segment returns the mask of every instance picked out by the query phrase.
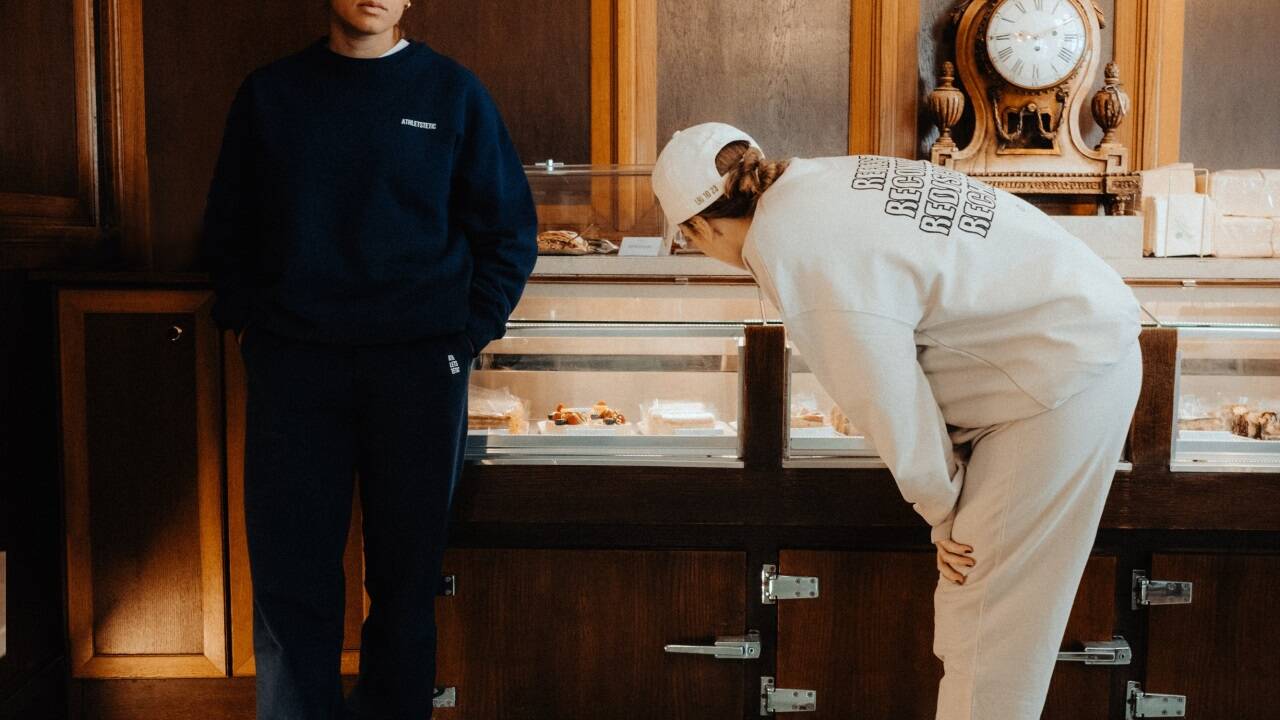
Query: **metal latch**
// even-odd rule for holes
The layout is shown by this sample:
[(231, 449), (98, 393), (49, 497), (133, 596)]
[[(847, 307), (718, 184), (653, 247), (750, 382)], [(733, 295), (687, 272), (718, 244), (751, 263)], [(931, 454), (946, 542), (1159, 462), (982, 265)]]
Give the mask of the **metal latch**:
[(767, 605), (775, 604), (779, 600), (804, 599), (811, 599), (819, 596), (819, 581), (817, 577), (790, 576), (779, 575), (777, 565), (767, 564), (762, 567), (761, 578), (761, 603)]
[(672, 654), (710, 655), (716, 659), (729, 660), (754, 660), (760, 658), (761, 648), (760, 636), (758, 631), (751, 631), (745, 636), (730, 636), (717, 638), (714, 645), (701, 646), (696, 645), (669, 644), (664, 646), (664, 652)]
[(1136, 610), (1141, 606), (1152, 605), (1163, 605), (1190, 604), (1192, 600), (1192, 582), (1159, 581), (1148, 579), (1146, 570), (1133, 570), (1131, 609)]
[(1085, 642), (1083, 651), (1060, 652), (1057, 657), (1058, 662), (1081, 662), (1087, 665), (1129, 665), (1132, 658), (1132, 652), (1130, 646), (1122, 636), (1114, 636), (1113, 640)]
[(433, 695), (433, 708), (452, 708), (456, 707), (457, 696), (455, 687), (435, 687)]
[(816, 690), (776, 688), (775, 683), (775, 677), (765, 676), (760, 679), (760, 716), (768, 716), (778, 713), (809, 712), (816, 712)]
[(1140, 683), (1133, 681), (1129, 681), (1126, 699), (1126, 720), (1137, 718), (1162, 717), (1185, 717), (1186, 697), (1181, 695), (1173, 695), (1146, 693), (1142, 691)]
[(451, 597), (457, 595), (457, 587), (456, 576), (452, 575), (448, 575), (442, 577), (440, 586), (437, 593), (438, 596), (442, 596)]

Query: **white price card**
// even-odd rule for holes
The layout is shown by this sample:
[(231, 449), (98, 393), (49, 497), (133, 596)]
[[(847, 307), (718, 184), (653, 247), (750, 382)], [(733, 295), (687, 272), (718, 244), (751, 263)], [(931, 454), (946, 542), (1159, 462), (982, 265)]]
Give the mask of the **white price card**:
[(619, 256), (646, 257), (656, 257), (661, 254), (663, 237), (624, 237), (619, 252)]

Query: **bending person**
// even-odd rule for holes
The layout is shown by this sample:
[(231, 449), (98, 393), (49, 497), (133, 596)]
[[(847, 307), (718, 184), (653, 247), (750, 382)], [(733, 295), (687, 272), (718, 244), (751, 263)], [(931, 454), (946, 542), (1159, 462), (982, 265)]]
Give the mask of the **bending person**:
[(937, 720), (1031, 720), (1040, 718), (1056, 658), (1142, 384), (1138, 302), (1119, 276), (1080, 241), (1024, 200), (928, 162), (864, 156), (767, 161), (751, 137), (727, 125), (709, 122), (676, 134), (657, 160), (652, 183), (669, 221), (707, 255), (749, 271), (783, 316), (791, 340), (837, 405), (874, 442), (904, 497), (931, 527), (940, 575), (935, 591), (934, 654), (944, 663)]

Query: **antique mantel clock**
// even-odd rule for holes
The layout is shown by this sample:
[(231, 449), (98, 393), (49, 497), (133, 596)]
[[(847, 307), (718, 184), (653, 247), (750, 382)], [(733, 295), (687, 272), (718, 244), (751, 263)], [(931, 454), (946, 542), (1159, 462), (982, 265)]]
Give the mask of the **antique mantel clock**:
[[(1115, 63), (1106, 67), (1106, 85), (1094, 95), (1091, 109), (1095, 120), (1106, 133), (1097, 147), (1089, 148), (1083, 139), (1080, 124), (1081, 110), (1100, 63), (1101, 31), (1106, 21), (1095, 0), (965, 0), (953, 11), (956, 63), (944, 62), (939, 86), (927, 99), (942, 131), (931, 152), (932, 162), (967, 173), (1000, 188), (1021, 194), (1056, 197), (1065, 201), (1093, 198), (1105, 202), (1110, 212), (1124, 214), (1139, 189), (1139, 178), (1129, 171), (1129, 152), (1117, 139), (1115, 131), (1129, 110), (1129, 99), (1121, 87)], [(966, 96), (973, 109), (974, 128), (970, 141), (963, 147), (957, 146), (951, 131), (964, 113)], [(954, 86), (956, 67), (964, 91)]]

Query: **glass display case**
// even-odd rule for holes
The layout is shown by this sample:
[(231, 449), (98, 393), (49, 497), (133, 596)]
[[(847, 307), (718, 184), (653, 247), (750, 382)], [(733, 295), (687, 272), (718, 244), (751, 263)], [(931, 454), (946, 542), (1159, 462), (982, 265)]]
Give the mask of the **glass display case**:
[(1178, 328), (1178, 356), (1175, 372), (1175, 423), (1171, 469), (1175, 471), (1243, 471), (1280, 472), (1280, 335), (1280, 327), (1206, 326)]
[(1174, 421), (1170, 469), (1185, 472), (1280, 472), (1280, 318), (1280, 288), (1169, 288), (1137, 292), (1154, 324), (1176, 330), (1178, 336), (1174, 383)]
[(667, 458), (736, 460), (740, 457), (738, 436), (741, 356), (745, 334), (743, 323), (721, 322), (673, 323), (512, 321), (506, 336), (485, 348), (473, 365), (469, 405), (468, 456), (472, 460), (531, 458), (617, 458), (620, 462)]
[(789, 457), (793, 459), (847, 458), (874, 459), (878, 457), (874, 446), (840, 410), (811, 373), (798, 351), (788, 342), (789, 402)]
[(646, 254), (670, 254), (671, 248), (665, 241), (665, 220), (651, 188), (652, 165), (569, 165), (549, 161), (525, 168), (538, 213), (539, 255), (617, 255), (627, 239), (635, 239), (638, 247), (651, 249)]

